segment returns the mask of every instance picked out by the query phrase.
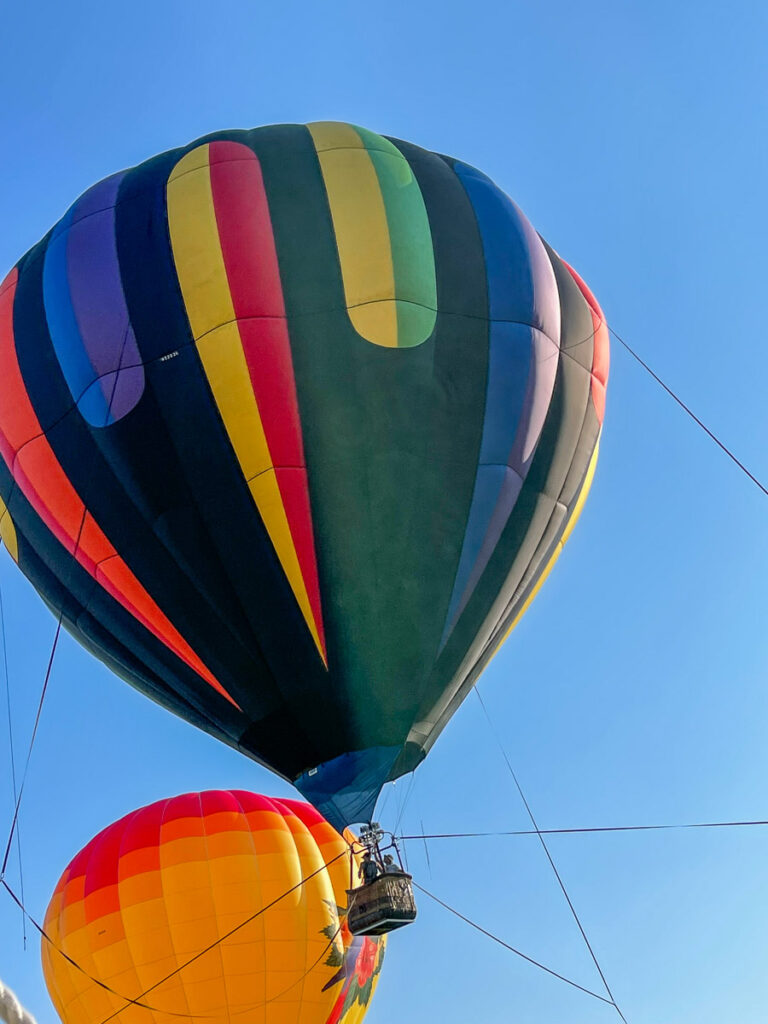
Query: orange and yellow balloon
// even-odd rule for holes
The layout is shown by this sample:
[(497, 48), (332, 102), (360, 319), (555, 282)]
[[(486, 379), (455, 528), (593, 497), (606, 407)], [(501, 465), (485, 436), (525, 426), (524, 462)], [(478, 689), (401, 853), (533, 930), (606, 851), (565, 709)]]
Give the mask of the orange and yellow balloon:
[(123, 1024), (281, 1024), (359, 1024), (377, 984), (385, 947), (384, 939), (352, 937), (345, 924), (350, 869), (347, 842), (309, 805), (293, 800), (272, 799), (242, 791), (214, 791), (175, 797), (136, 811), (103, 831), (76, 856), (58, 882), (46, 915), (42, 953), (46, 984), (63, 1024), (100, 1024), (108, 1018)]

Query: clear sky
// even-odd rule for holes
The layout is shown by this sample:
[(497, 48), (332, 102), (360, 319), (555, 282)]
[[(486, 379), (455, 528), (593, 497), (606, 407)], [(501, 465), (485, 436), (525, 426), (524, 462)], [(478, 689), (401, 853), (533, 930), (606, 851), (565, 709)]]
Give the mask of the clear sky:
[[(614, 326), (763, 479), (768, 478), (765, 389), (768, 372), (764, 242), (767, 232), (768, 7), (752, 0), (643, 1), (390, 0), (385, 5), (348, 0), (257, 2), (39, 0), (3, 5), (0, 39), (0, 271), (10, 267), (93, 181), (209, 131), (284, 121), (348, 120), (461, 158), (485, 170), (517, 201), (543, 235), (588, 280)], [(587, 509), (556, 571), (516, 633), (486, 673), (480, 688), (541, 827), (768, 818), (768, 646), (765, 627), (768, 553), (765, 498), (615, 344), (601, 461)], [(628, 1024), (765, 1024), (768, 992), (768, 829), (556, 836), (550, 846)], [(26, 899), (40, 917), (62, 868), (95, 832), (130, 809), (181, 792), (224, 786), (285, 795), (287, 785), (146, 701), (64, 638), (59, 647), (20, 815)], [(515, 1024), (608, 1024), (616, 1012), (534, 969), (422, 898), (418, 925), (393, 938), (368, 1021)], [(536, 838), (433, 840), (408, 846), (409, 864), (424, 885), (525, 952), (592, 989), (601, 984)], [(475, 698), (462, 707), (417, 775), (400, 823), (405, 831), (454, 832), (527, 828), (527, 818)], [(17, 758), (26, 752), (55, 622), (3, 552), (0, 556)], [(33, 933), (24, 953), (20, 915), (0, 892), (0, 974), (44, 1024), (54, 1024)], [(0, 833), (4, 840), (13, 810), (5, 740), (0, 742)], [(390, 787), (381, 820), (394, 827), (408, 781)]]

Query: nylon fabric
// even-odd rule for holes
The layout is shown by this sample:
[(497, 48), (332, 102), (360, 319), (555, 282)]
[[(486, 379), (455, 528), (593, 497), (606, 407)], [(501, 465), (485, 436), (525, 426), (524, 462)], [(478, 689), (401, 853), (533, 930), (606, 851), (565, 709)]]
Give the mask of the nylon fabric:
[[(12, 270), (0, 290), (0, 533), (23, 571), (79, 641), (146, 695), (305, 789), (341, 824), (371, 814), (380, 786), (419, 764), (555, 561), (581, 509), (603, 425), (609, 337), (598, 303), (585, 283), (538, 235), (520, 210), (488, 177), (466, 164), (350, 124), (320, 123), (217, 132), (95, 184)], [(87, 509), (82, 541), (73, 559), (72, 526)]]
[[(56, 887), (45, 918), (42, 952), (45, 981), (63, 1024), (90, 1024), (114, 1015), (113, 1020), (170, 1024), (184, 1015), (201, 1024), (248, 1022), (259, 1024), (356, 1024), (363, 1016), (377, 984), (385, 947), (385, 939), (354, 939), (344, 923), (349, 872), (347, 842), (314, 809), (298, 801), (275, 800), (242, 791), (214, 791), (177, 797), (139, 810), (104, 830), (72, 861)], [(112, 991), (98, 985), (62, 956), (63, 952)], [(143, 1006), (125, 1003), (142, 993), (151, 993)]]

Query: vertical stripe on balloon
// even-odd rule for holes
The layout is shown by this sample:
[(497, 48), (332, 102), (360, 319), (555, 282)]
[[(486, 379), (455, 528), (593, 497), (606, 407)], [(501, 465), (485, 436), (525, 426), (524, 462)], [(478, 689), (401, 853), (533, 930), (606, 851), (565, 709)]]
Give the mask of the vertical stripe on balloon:
[(560, 303), (554, 272), (541, 240), (517, 206), (486, 177), (474, 169), (458, 162), (453, 166), (474, 208), (482, 240), (488, 285), (489, 319), (489, 364), (482, 438), (476, 479), (460, 558), (441, 641), (444, 645), (478, 584), (511, 515), (531, 463), (553, 391), (559, 357)]
[(609, 330), (600, 306), (591, 290), (577, 272), (568, 263), (562, 261), (576, 283), (589, 307), (592, 318), (594, 334), (591, 394), (600, 425), (604, 418), (608, 372), (609, 374), (610, 351)]
[(58, 460), (43, 430), (28, 396), (17, 358), (13, 325), (13, 307), (19, 272), (14, 268), (0, 287), (0, 379), (4, 382), (0, 392), (0, 453), (16, 483), (39, 517), (59, 542), (96, 581), (139, 622), (232, 704), (237, 705), (163, 613), (128, 567), (87, 510)]
[(9, 512), (1, 497), (0, 499), (0, 537), (14, 561), (18, 562), (18, 542), (15, 528)]
[(43, 297), (46, 318), (55, 353), (73, 399), (87, 422), (93, 426), (104, 427), (120, 419), (133, 409), (144, 391), (144, 372), (130, 320), (122, 287), (115, 237), (115, 203), (124, 172), (104, 180), (87, 191), (72, 207), (51, 234), (46, 250), (43, 274)]
[(252, 496), (324, 664), (327, 660), (307, 475), (287, 322), (271, 220), (259, 159), (246, 145), (222, 141), (199, 146), (176, 163), (167, 183), (168, 222), (175, 265), (193, 336), (215, 401)]
[(437, 300), (435, 266), (430, 226), (421, 190), (406, 159), (390, 141), (370, 131), (343, 123), (320, 122), (308, 125), (318, 157), (329, 203), (337, 244), (348, 313), (355, 330), (365, 339), (383, 347), (414, 347), (426, 341), (435, 329)]
[(533, 588), (510, 624), (506, 629), (503, 636), (496, 648), (497, 652), (519, 622), (531, 604), (551, 572), (560, 556), (566, 543), (570, 537), (581, 514), (592, 486), (599, 454), (599, 437), (590, 460), (585, 478), (565, 528), (543, 571), (537, 580)]

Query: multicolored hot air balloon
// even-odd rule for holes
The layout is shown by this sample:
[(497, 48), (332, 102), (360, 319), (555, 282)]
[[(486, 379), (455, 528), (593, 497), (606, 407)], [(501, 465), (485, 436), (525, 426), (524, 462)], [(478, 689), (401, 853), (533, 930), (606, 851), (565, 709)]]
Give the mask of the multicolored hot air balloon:
[(465, 164), (347, 124), (321, 123), (220, 132), (104, 180), (85, 193), (45, 238), (22, 258), (0, 288), (0, 532), (20, 567), (77, 638), (127, 680), (158, 702), (289, 779), (338, 827), (370, 818), (383, 783), (415, 769), (547, 575), (578, 517), (594, 475), (608, 372), (608, 334), (599, 306), (580, 277), (542, 240), (512, 201), (489, 178)]
[(385, 949), (385, 938), (353, 938), (344, 924), (351, 864), (348, 844), (311, 806), (297, 801), (272, 799), (241, 791), (214, 791), (177, 797), (143, 808), (104, 830), (75, 857), (58, 882), (46, 915), (42, 945), (44, 975), (52, 999), (63, 1024), (94, 1024), (107, 1018), (121, 1024), (238, 1024), (360, 1024), (377, 984)]

